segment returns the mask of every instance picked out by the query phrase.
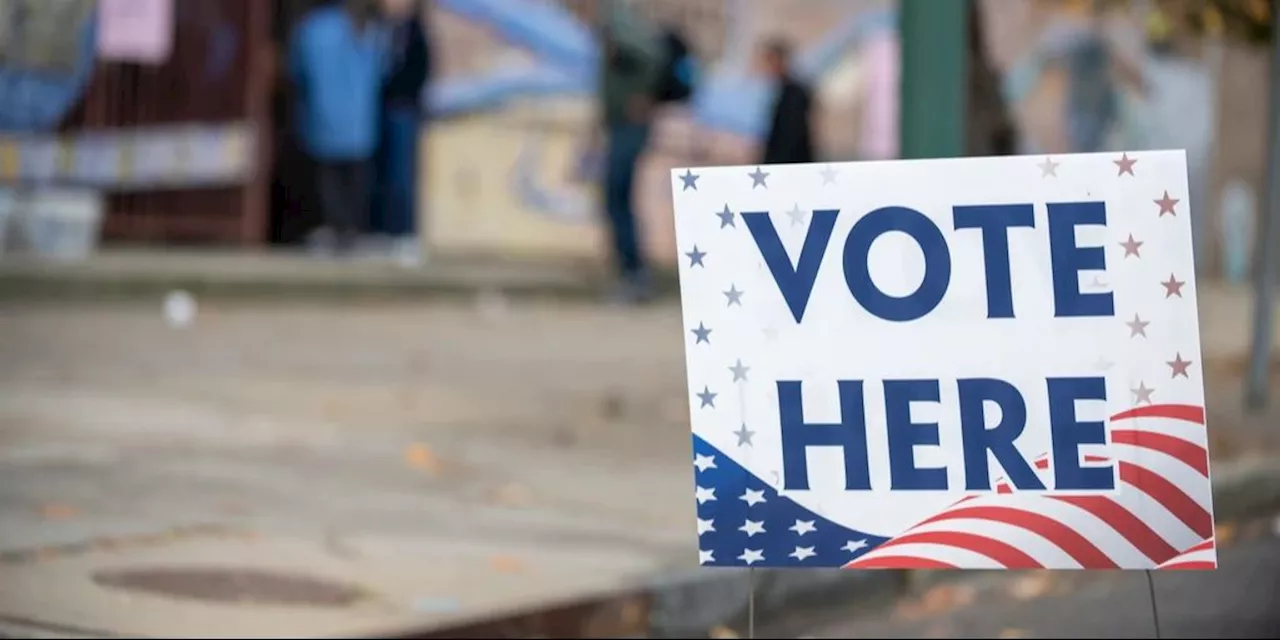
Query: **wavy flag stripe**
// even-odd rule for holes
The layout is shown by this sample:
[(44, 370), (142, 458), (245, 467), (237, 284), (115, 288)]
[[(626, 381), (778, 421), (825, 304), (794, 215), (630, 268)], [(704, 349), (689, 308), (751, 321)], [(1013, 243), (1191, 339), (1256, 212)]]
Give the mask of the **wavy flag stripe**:
[[(1119, 488), (1109, 495), (1049, 496), (1016, 491), (1004, 478), (997, 481), (997, 493), (966, 497), (845, 566), (854, 569), (934, 565), (974, 566), (967, 560), (977, 553), (996, 568), (1019, 569), (1053, 566), (1094, 569), (1141, 566), (1164, 569), (1211, 568), (1217, 564), (1212, 541), (1211, 496), (1207, 490), (1208, 457), (1203, 408), (1183, 405), (1156, 405), (1117, 413), (1111, 417), (1113, 440), (1117, 454)], [(1038, 474), (1048, 472), (1050, 465), (1047, 455), (1034, 461)], [(1186, 425), (1199, 426), (1199, 438), (1187, 440)], [(1191, 477), (1201, 479), (1196, 488), (1185, 486)], [(1086, 461), (1103, 462), (1102, 456), (1087, 456)], [(1158, 464), (1152, 464), (1152, 456), (1159, 456)]]

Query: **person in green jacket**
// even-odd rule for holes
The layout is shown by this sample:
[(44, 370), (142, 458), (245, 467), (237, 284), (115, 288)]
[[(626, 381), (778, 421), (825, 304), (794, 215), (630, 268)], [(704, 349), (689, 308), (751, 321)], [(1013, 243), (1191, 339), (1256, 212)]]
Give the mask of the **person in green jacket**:
[(663, 57), (660, 33), (654, 25), (637, 14), (627, 3), (616, 0), (601, 0), (590, 5), (602, 45), (599, 77), (600, 133), (604, 136), (605, 162), (603, 181), (604, 205), (615, 257), (620, 273), (620, 281), (615, 296), (618, 302), (632, 304), (646, 301), (652, 295), (652, 285), (645, 263), (634, 204), (634, 187), (638, 162), (648, 145), (655, 109), (654, 93), (662, 71)]

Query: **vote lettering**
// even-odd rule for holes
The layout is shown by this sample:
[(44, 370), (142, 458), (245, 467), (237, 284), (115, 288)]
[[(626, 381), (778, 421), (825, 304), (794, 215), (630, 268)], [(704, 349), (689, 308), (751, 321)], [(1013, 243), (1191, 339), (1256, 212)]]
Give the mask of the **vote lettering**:
[[(850, 294), (865, 310), (886, 321), (907, 322), (920, 318), (936, 308), (946, 295), (952, 274), (951, 253), (944, 233), (927, 215), (907, 207), (883, 207), (867, 213), (853, 225), (844, 241), (842, 260), (844, 278)], [(1114, 301), (1112, 292), (1081, 292), (1078, 275), (1083, 270), (1105, 270), (1105, 253), (1101, 246), (1078, 247), (1074, 230), (1081, 225), (1106, 225), (1106, 210), (1103, 202), (1048, 203), (1048, 230), (1055, 317), (1114, 316)], [(798, 259), (793, 264), (767, 212), (743, 212), (742, 217), (796, 323), (802, 321), (840, 210), (815, 210)], [(951, 212), (955, 231), (976, 230), (982, 237), (986, 277), (987, 315), (991, 319), (1015, 317), (1009, 258), (1010, 237), (1018, 228), (1034, 228), (1034, 206), (1030, 203), (955, 206)], [(869, 249), (878, 237), (893, 231), (908, 234), (924, 253), (925, 274), (915, 291), (899, 298), (880, 291), (871, 277), (868, 262)]]
[[(1027, 426), (1025, 395), (1011, 383), (993, 378), (955, 379), (959, 401), (957, 411), (963, 449), (964, 491), (991, 491), (990, 459), (994, 457), (1011, 486), (1020, 490), (1109, 490), (1115, 485), (1111, 466), (1081, 463), (1080, 446), (1106, 444), (1105, 424), (1076, 418), (1076, 400), (1106, 400), (1106, 381), (1100, 377), (1046, 377), (1042, 390), (1026, 390), (1047, 394), (1050, 413), (1052, 488), (1047, 486), (1014, 445)], [(884, 207), (869, 212), (854, 223), (844, 240), (841, 259), (845, 283), (855, 302), (875, 317), (890, 322), (909, 322), (927, 315), (945, 299), (952, 275), (951, 253), (945, 233), (924, 213), (905, 207)], [(809, 490), (807, 454), (814, 447), (840, 447), (845, 461), (845, 490), (871, 491), (864, 380), (837, 380), (841, 421), (835, 424), (809, 424), (803, 416), (800, 381), (777, 381), (785, 489)], [(1113, 293), (1080, 291), (1079, 272), (1105, 269), (1105, 253), (1100, 246), (1078, 246), (1076, 227), (1106, 224), (1106, 210), (1103, 202), (1047, 203), (1048, 243), (1055, 317), (1114, 316)], [(912, 422), (911, 404), (940, 402), (940, 379), (882, 380), (885, 423), (874, 427), (886, 430), (891, 487), (895, 491), (944, 491), (950, 489), (945, 467), (921, 467), (916, 461), (916, 448), (939, 445), (939, 424)], [(1035, 228), (1033, 203), (954, 206), (951, 215), (954, 231), (981, 234), (988, 319), (1013, 319), (1016, 313), (1010, 270), (1010, 244), (1017, 230)], [(815, 210), (799, 256), (793, 263), (767, 213), (743, 212), (743, 219), (795, 321), (801, 324), (840, 211)], [(872, 244), (883, 235), (894, 231), (908, 235), (924, 254), (924, 275), (914, 291), (902, 297), (883, 292), (871, 277), (868, 257)], [(987, 408), (992, 403), (1000, 408), (999, 423), (988, 427)]]

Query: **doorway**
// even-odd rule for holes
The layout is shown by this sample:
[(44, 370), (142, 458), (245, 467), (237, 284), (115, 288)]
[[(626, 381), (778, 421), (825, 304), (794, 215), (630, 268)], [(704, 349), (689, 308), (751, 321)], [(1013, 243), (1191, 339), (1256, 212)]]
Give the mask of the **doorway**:
[(293, 28), (306, 12), (327, 0), (273, 0), (272, 38), (277, 70), (271, 91), (273, 163), (270, 169), (269, 236), (271, 244), (288, 246), (300, 244), (307, 233), (319, 223), (318, 210), (314, 203), (312, 171), (311, 164), (303, 153), (296, 135), (296, 96), (286, 68), (289, 36)]

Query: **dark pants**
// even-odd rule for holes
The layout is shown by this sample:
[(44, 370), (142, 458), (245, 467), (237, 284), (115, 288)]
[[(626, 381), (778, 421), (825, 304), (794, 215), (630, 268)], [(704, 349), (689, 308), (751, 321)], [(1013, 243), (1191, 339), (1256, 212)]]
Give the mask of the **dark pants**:
[(368, 199), (370, 176), (370, 168), (367, 161), (351, 161), (317, 160), (315, 164), (316, 193), (324, 224), (333, 230), (340, 245), (350, 248), (368, 217)]
[(381, 139), (376, 162), (376, 184), (374, 188), (371, 227), (373, 231), (396, 236), (412, 236), (416, 231), (416, 196), (420, 119), (418, 107), (388, 107), (382, 115)]
[(635, 278), (642, 274), (645, 266), (639, 240), (639, 231), (634, 206), (634, 187), (638, 161), (646, 147), (650, 132), (649, 125), (612, 125), (607, 132), (607, 147), (604, 192), (605, 206), (618, 266), (624, 278)]

